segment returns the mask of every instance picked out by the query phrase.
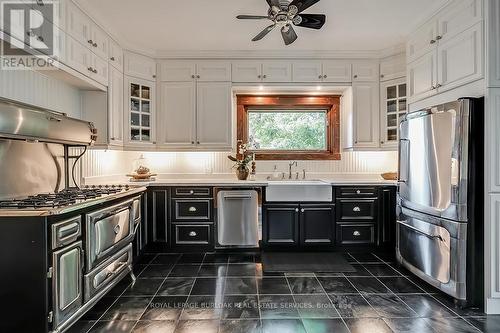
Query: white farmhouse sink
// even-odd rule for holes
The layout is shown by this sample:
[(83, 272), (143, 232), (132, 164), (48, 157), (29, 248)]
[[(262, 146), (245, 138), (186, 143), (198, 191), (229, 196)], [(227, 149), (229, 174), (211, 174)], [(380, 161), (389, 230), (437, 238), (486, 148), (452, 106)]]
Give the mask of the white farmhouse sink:
[(277, 181), (269, 181), (266, 190), (266, 201), (271, 202), (331, 202), (333, 198), (332, 189), (332, 185), (326, 182), (319, 180), (279, 180)]

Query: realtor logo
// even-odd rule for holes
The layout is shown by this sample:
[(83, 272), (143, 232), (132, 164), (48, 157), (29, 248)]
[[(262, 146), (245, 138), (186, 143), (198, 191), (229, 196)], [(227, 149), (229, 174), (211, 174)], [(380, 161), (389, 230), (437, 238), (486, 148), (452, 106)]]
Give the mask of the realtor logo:
[(1, 54), (2, 58), (1, 65), (2, 69), (21, 69), (21, 67), (37, 67), (37, 69), (49, 65), (52, 56), (54, 56), (54, 44), (56, 29), (54, 27), (55, 9), (56, 1), (39, 0), (31, 2), (27, 1), (4, 1), (0, 0), (1, 4), (2, 34), (2, 43)]

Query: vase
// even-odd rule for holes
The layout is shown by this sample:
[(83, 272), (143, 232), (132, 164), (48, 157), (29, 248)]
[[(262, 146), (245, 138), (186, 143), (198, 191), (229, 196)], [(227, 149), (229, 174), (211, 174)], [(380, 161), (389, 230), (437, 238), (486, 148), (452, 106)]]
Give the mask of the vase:
[(239, 165), (236, 170), (236, 173), (238, 180), (247, 180), (249, 174), (249, 170), (247, 166), (241, 165)]

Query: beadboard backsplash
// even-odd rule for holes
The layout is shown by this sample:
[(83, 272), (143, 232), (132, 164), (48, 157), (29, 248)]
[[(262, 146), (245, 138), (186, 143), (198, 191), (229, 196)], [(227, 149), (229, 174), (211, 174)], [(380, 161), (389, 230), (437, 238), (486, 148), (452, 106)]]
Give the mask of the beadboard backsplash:
[[(228, 152), (130, 152), (106, 150), (89, 150), (82, 160), (82, 177), (122, 176), (132, 171), (134, 159), (138, 159), (142, 153), (147, 160), (152, 171), (158, 173), (159, 177), (178, 174), (202, 174), (207, 175), (214, 174), (233, 174), (232, 168), (233, 162), (227, 159)], [(343, 152), (341, 161), (298, 161), (298, 165), (293, 171), (306, 170), (308, 174), (350, 174), (354, 173), (367, 174), (377, 174), (390, 171), (397, 171), (397, 152)], [(257, 161), (257, 174), (270, 174), (276, 165), (278, 170), (284, 172), (288, 170), (288, 161)]]

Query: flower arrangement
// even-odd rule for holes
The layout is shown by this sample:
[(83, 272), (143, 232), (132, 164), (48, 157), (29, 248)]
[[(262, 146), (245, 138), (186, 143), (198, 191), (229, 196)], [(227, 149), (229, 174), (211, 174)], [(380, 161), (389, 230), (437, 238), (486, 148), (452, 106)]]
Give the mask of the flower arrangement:
[(253, 154), (248, 153), (248, 149), (249, 145), (247, 144), (243, 144), (241, 140), (238, 140), (237, 154), (234, 156), (229, 155), (227, 158), (234, 162), (233, 168), (236, 168), (236, 174), (239, 180), (246, 180), (249, 174), (249, 170), (248, 165), (253, 159)]

